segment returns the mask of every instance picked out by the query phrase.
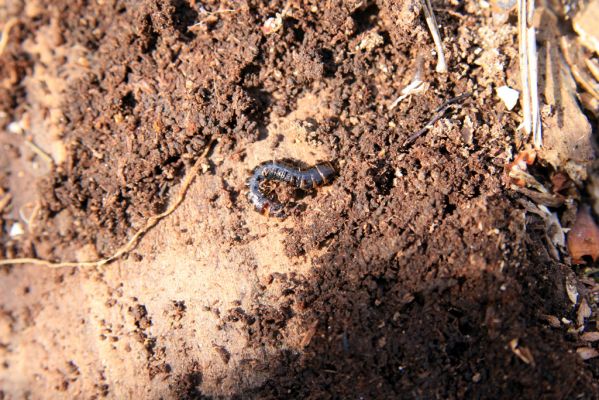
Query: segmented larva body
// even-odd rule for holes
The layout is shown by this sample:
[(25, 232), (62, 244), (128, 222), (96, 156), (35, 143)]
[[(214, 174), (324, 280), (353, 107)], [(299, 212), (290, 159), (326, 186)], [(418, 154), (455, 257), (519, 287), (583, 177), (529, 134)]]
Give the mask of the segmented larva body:
[(262, 191), (260, 185), (266, 181), (278, 181), (287, 183), (297, 188), (304, 190), (308, 190), (329, 184), (336, 177), (336, 169), (328, 162), (321, 162), (308, 169), (302, 170), (285, 161), (280, 160), (276, 161), (270, 161), (262, 163), (255, 168), (247, 183), (249, 189), (248, 198), (258, 212), (263, 213), (267, 211), (270, 216), (284, 219), (286, 215), (283, 204), (266, 196)]

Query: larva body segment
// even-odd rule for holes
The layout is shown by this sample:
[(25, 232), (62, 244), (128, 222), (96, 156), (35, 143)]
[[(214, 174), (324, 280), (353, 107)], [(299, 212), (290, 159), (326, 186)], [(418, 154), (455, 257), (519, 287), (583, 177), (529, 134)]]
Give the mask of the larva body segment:
[(266, 181), (278, 181), (287, 183), (292, 186), (304, 190), (308, 190), (322, 186), (331, 183), (336, 175), (336, 171), (330, 162), (322, 162), (317, 164), (310, 168), (303, 170), (284, 160), (278, 160), (276, 161), (270, 161), (259, 164), (254, 170), (247, 183), (249, 189), (248, 194), (248, 199), (258, 212), (263, 213), (267, 211), (268, 215), (279, 218), (285, 218), (286, 215), (283, 204), (266, 196), (262, 191), (260, 185)]

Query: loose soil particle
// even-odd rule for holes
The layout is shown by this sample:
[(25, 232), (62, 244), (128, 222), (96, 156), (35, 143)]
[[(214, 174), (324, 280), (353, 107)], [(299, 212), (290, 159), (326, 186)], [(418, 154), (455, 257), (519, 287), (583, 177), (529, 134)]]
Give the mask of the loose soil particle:
[[(160, 231), (163, 237), (185, 238), (185, 246), (203, 249), (203, 244), (220, 237), (226, 244), (217, 255), (199, 254), (217, 273), (229, 255), (260, 241), (255, 229), (280, 234), (282, 246), (272, 246), (269, 260), (291, 260), (288, 270), (262, 276), (257, 260), (248, 258), (238, 265), (237, 284), (251, 286), (251, 294), (234, 304), (206, 305), (203, 311), (218, 320), (218, 332), (203, 349), (174, 333), (200, 330), (191, 299), (169, 298), (164, 314), (149, 305), (163, 294), (152, 289), (161, 279), (190, 280), (182, 260), (181, 275), (147, 278), (142, 284), (148, 303), (127, 296), (101, 272), (66, 272), (51, 283), (62, 292), (106, 283), (108, 316), (98, 325), (106, 347), (124, 345), (135, 365), (142, 365), (134, 380), (111, 381), (109, 368), (92, 376), (66, 371), (47, 376), (56, 393), (30, 392), (33, 397), (82, 393), (113, 397), (129, 392), (142, 396), (145, 385), (163, 396), (182, 398), (588, 398), (599, 397), (597, 360), (584, 362), (576, 355), (576, 344), (563, 329), (551, 329), (541, 316), (556, 315), (576, 319), (563, 287), (569, 268), (550, 257), (540, 234), (505, 189), (501, 178), (518, 121), (495, 97), (495, 88), (506, 84), (516, 88), (517, 55), (514, 24), (492, 26), (490, 12), (471, 0), (462, 5), (434, 2), (450, 68), (449, 74), (436, 74), (432, 42), (416, 1), (273, 1), (215, 2), (143, 0), (135, 4), (116, 0), (98, 2), (56, 1), (42, 8), (20, 2), (5, 12), (21, 19), (0, 64), (12, 79), (0, 95), (4, 123), (31, 113), (23, 80), (40, 63), (17, 45), (46, 25), (55, 26), (57, 44), (84, 53), (77, 66), (79, 75), (61, 94), (66, 158), (39, 185), (41, 211), (32, 233), (22, 240), (0, 236), (2, 254), (67, 259), (89, 244), (99, 256), (110, 255), (150, 217), (165, 208), (183, 175), (211, 138), (220, 140), (207, 168), (214, 175), (204, 197), (187, 199), (201, 212), (196, 223), (211, 227), (210, 238), (194, 237), (182, 226), (177, 233)], [(335, 183), (300, 200), (301, 204), (284, 224), (261, 218), (246, 204), (243, 185), (259, 154), (279, 155), (294, 147), (308, 156), (336, 160), (340, 167)], [(18, 329), (36, 329), (35, 319), (1, 307), (0, 356), (18, 347)], [(429, 120), (435, 108), (466, 91), (473, 94), (407, 149), (400, 145)], [(413, 75), (417, 57), (422, 56), (429, 89), (402, 101), (392, 112), (387, 109)], [(272, 129), (276, 121), (293, 115), (298, 134), (289, 146), (289, 137)], [(128, 260), (141, 268), (153, 268), (152, 243)], [(0, 190), (14, 191), (10, 162), (0, 161)], [(208, 353), (225, 373), (215, 377), (212, 368), (188, 359)], [(265, 33), (260, 27), (287, 7), (280, 30)], [(534, 357), (534, 363), (526, 363), (509, 348), (513, 339)], [(301, 116), (301, 98), (318, 98), (318, 107)], [(16, 366), (4, 364), (0, 382), (13, 382)], [(6, 144), (2, 151), (12, 161), (21, 157), (14, 145)], [(3, 215), (4, 233), (17, 216), (8, 210)], [(57, 327), (44, 342), (72, 333)], [(374, 46), (360, 46), (365, 36), (383, 40)], [(310, 265), (308, 271), (292, 271), (297, 259)], [(176, 340), (160, 333), (162, 324), (168, 324)], [(1, 272), (7, 279), (17, 273), (12, 266)], [(229, 385), (240, 369), (248, 374)], [(77, 365), (89, 364), (81, 351)], [(57, 303), (56, 308), (65, 311), (72, 305)], [(244, 341), (230, 339), (236, 331)], [(0, 390), (0, 398), (14, 394)]]

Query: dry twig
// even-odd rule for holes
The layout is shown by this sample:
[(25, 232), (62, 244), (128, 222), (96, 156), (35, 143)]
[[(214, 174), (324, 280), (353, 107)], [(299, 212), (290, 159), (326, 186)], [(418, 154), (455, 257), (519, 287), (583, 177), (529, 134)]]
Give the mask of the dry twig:
[(432, 117), (422, 129), (413, 134), (404, 142), (403, 147), (410, 145), (412, 143), (434, 125), (434, 123), (441, 119), (448, 108), (465, 99), (471, 96), (472, 94), (471, 92), (467, 92), (456, 97), (450, 99), (444, 103), (435, 110), (435, 116)]

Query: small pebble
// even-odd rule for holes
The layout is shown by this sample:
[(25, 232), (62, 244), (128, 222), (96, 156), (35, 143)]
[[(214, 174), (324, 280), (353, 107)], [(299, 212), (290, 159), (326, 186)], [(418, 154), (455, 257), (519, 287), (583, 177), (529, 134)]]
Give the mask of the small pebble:
[(498, 88), (497, 87), (496, 91), (499, 98), (501, 99), (508, 110), (512, 110), (517, 103), (519, 96), (519, 91), (507, 86), (502, 86)]

